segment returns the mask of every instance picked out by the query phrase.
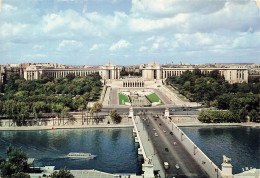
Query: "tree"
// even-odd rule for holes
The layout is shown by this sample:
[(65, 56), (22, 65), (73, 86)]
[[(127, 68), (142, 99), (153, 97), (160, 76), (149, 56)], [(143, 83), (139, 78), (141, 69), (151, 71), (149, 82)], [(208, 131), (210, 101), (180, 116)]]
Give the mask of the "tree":
[(59, 172), (56, 171), (52, 173), (50, 177), (53, 178), (74, 178), (74, 176), (70, 173), (70, 169), (69, 171), (66, 167), (64, 168), (59, 170)]
[(67, 75), (66, 74), (66, 79), (70, 82), (71, 81), (75, 78), (75, 74), (71, 73)]
[(63, 126), (64, 124), (64, 117), (68, 116), (68, 111), (69, 113), (70, 109), (69, 107), (64, 107), (61, 112), (61, 116), (63, 119)]
[(83, 112), (83, 111), (85, 107), (83, 104), (81, 106), (80, 104), (78, 110), (82, 112), (82, 125), (84, 125)]
[(98, 102), (94, 103), (94, 104), (91, 109), (90, 112), (92, 116), (94, 112), (95, 113), (96, 113), (97, 116), (99, 111), (100, 112), (102, 108), (102, 104)]
[(27, 159), (28, 159), (27, 156), (21, 149), (17, 148), (14, 147), (10, 145), (6, 150), (6, 155), (8, 156), (8, 160), (4, 160), (0, 165), (0, 174), (2, 177), (9, 178), (17, 177), (15, 178), (26, 177), (24, 178), (31, 177), (27, 174), (25, 173), (29, 172), (29, 169), (30, 165), (28, 164)]
[(259, 112), (258, 114), (257, 111), (253, 109), (253, 110), (250, 111), (248, 115), (249, 115), (250, 119), (250, 121), (257, 122), (259, 122), (260, 118)]
[(244, 107), (238, 111), (240, 112), (238, 113), (241, 120), (245, 120), (246, 117), (248, 113), (246, 108)]
[(110, 111), (110, 117), (114, 123), (118, 124), (119, 123), (122, 121), (122, 117), (116, 112), (118, 111), (114, 109)]

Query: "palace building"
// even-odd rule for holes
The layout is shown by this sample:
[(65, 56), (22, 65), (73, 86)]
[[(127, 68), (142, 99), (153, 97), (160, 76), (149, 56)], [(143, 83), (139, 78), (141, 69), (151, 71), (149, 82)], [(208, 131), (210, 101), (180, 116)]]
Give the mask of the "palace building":
[(142, 73), (142, 77), (147, 80), (158, 80), (160, 79), (165, 80), (169, 77), (174, 76), (179, 76), (184, 72), (188, 70), (188, 71), (192, 71), (196, 69), (200, 69), (202, 73), (209, 73), (214, 70), (218, 70), (221, 75), (224, 76), (225, 80), (229, 82), (230, 83), (239, 83), (248, 82), (248, 69), (245, 65), (235, 66), (232, 65), (219, 67), (217, 66), (210, 66), (212, 67), (204, 66), (186, 65), (184, 66), (180, 65), (164, 67), (161, 66), (157, 63), (148, 63), (150, 64), (142, 65), (141, 69)]
[(95, 73), (99, 73), (104, 83), (109, 83), (110, 81), (114, 81), (114, 83), (117, 83), (118, 87), (145, 87), (155, 82), (157, 84), (162, 82), (169, 77), (174, 76), (180, 76), (183, 72), (187, 71), (192, 71), (196, 69), (200, 69), (202, 73), (208, 73), (214, 70), (218, 70), (221, 75), (224, 76), (225, 80), (232, 84), (233, 83), (237, 83), (248, 82), (249, 73), (247, 65), (217, 64), (213, 64), (193, 65), (189, 64), (167, 65), (161, 65), (158, 63), (141, 64), (138, 69), (137, 65), (133, 66), (135, 71), (140, 71), (142, 75), (141, 77), (125, 76), (120, 76), (120, 73), (123, 67), (109, 63), (99, 66), (72, 66), (64, 65), (53, 63), (28, 63), (24, 64), (16, 64), (16, 66), (1, 66), (0, 83), (3, 83), (3, 76), (8, 79), (8, 77), (12, 71), (23, 75), (26, 80), (36, 80), (41, 79), (43, 75), (47, 75), (56, 78), (60, 78), (64, 77), (69, 74), (73, 74), (76, 76), (85, 76), (89, 74)]

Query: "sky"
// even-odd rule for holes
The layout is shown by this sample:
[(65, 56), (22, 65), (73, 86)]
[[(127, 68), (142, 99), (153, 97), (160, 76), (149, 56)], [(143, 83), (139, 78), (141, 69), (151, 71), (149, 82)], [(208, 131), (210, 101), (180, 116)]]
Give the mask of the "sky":
[(109, 62), (119, 65), (129, 65), (156, 62), (163, 64), (170, 63), (176, 64), (181, 62), (194, 64), (211, 63), (260, 63), (260, 11), (255, 0), (0, 0), (0, 64), (36, 62), (48, 62), (77, 65), (102, 65)]

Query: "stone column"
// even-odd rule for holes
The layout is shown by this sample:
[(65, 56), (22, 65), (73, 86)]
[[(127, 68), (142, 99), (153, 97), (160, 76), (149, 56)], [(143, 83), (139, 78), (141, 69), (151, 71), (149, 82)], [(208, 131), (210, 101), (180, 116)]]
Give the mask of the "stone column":
[(134, 114), (132, 106), (129, 108), (129, 117), (134, 118)]
[(154, 178), (154, 167), (152, 163), (152, 159), (151, 157), (149, 158), (145, 158), (144, 163), (143, 165), (142, 163), (142, 171), (144, 171), (143, 177), (148, 178)]
[(165, 117), (167, 117), (167, 119), (170, 115), (169, 110), (167, 107), (165, 110)]

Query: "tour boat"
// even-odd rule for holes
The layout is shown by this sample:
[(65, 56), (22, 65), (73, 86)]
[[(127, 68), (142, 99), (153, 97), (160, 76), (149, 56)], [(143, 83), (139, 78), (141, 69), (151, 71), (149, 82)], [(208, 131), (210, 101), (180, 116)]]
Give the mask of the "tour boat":
[(97, 155), (93, 155), (90, 153), (70, 153), (66, 156), (69, 158), (76, 159), (81, 158), (85, 158), (92, 159), (96, 158)]

